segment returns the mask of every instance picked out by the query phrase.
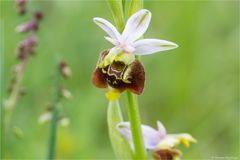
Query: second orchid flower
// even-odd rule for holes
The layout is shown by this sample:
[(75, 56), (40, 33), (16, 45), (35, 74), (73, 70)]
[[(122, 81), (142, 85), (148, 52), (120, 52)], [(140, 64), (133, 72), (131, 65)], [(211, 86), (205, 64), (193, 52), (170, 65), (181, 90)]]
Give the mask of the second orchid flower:
[[(167, 134), (167, 132), (165, 128), (162, 123), (159, 121), (157, 122), (158, 130), (153, 129), (152, 127), (145, 125), (141, 125), (144, 142), (145, 148), (150, 151), (154, 153), (154, 155), (155, 159), (160, 160), (175, 160), (175, 158), (177, 158), (181, 156), (181, 151), (175, 148), (180, 144), (183, 144), (185, 147), (189, 147), (191, 141), (192, 142), (196, 143), (197, 142), (191, 135), (186, 133), (174, 134)], [(121, 135), (128, 141), (132, 149), (134, 150), (134, 148), (131, 130), (129, 122), (120, 122), (116, 127), (116, 128)]]

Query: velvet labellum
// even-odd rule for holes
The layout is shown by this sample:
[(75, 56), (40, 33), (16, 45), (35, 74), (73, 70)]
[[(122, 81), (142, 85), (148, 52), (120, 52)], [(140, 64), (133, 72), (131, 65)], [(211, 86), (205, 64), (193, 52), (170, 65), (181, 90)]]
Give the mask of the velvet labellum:
[(154, 158), (157, 160), (173, 160), (177, 157), (181, 156), (181, 152), (179, 150), (175, 149), (161, 149), (163, 150), (159, 150), (154, 153)]
[[(92, 81), (95, 86), (101, 88), (105, 88), (110, 87), (122, 92), (126, 90), (129, 90), (134, 93), (139, 95), (142, 93), (144, 86), (145, 78), (145, 74), (143, 66), (140, 61), (135, 58), (131, 63), (127, 63), (125, 59), (123, 59), (119, 58), (114, 60), (109, 64), (105, 66), (101, 66), (100, 64), (104, 62), (106, 60), (106, 56), (109, 54), (109, 50), (104, 50), (100, 55), (97, 66), (93, 74)], [(122, 53), (125, 54), (129, 54), (127, 53)]]

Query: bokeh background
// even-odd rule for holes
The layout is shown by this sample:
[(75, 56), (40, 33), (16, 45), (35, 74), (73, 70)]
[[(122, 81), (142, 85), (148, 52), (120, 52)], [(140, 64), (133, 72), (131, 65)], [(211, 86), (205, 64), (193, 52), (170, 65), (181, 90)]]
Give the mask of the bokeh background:
[[(169, 133), (187, 132), (192, 134), (199, 141), (188, 149), (180, 147), (184, 154), (184, 159), (213, 159), (217, 157), (239, 157), (239, 71), (239, 1), (159, 1), (145, 1), (144, 7), (152, 12), (152, 20), (145, 37), (170, 40), (179, 44), (178, 49), (143, 57), (142, 58), (146, 73), (146, 83), (144, 92), (139, 98), (142, 121), (146, 124), (156, 127), (156, 121), (161, 120), (165, 125)], [(105, 1), (71, 0), (50, 1), (32, 1), (28, 6), (29, 10), (40, 10), (44, 12), (44, 19), (40, 26), (39, 34), (39, 43), (36, 56), (32, 57), (27, 66), (23, 84), (27, 91), (26, 96), (22, 97), (16, 107), (13, 114), (13, 125), (21, 128), (24, 133), (23, 139), (18, 139), (12, 133), (7, 136), (8, 148), (7, 156), (12, 159), (41, 159), (46, 157), (48, 141), (48, 124), (40, 125), (37, 120), (44, 111), (47, 103), (51, 102), (52, 76), (55, 70), (56, 57), (64, 58), (72, 69), (73, 75), (71, 79), (61, 81), (65, 87), (72, 92), (73, 96), (72, 100), (62, 100), (62, 114), (68, 116), (71, 122), (68, 127), (59, 127), (57, 150), (58, 159), (113, 159), (114, 155), (109, 141), (106, 121), (107, 101), (104, 94), (106, 90), (95, 88), (91, 82), (91, 76), (96, 64), (100, 52), (104, 49), (112, 47), (103, 37), (105, 33), (93, 23), (92, 19), (96, 16), (105, 18), (113, 22), (111, 13)], [(18, 42), (23, 39), (26, 35), (15, 33), (15, 27), (20, 23), (29, 20), (32, 16), (19, 17), (16, 12), (16, 6), (14, 1), (4, 0), (1, 3), (1, 22), (4, 28), (0, 38), (4, 38), (4, 43), (1, 47), (4, 55), (4, 74), (3, 78), (6, 89), (10, 79), (12, 67), (17, 61), (15, 57), (15, 49)], [(125, 105), (126, 99), (123, 93), (121, 102), (123, 111), (126, 115)], [(7, 93), (2, 96), (7, 98)]]

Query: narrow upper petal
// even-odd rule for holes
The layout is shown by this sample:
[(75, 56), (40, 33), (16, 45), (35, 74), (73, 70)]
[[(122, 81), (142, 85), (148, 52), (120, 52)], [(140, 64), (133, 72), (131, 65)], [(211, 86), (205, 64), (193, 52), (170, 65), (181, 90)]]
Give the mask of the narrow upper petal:
[[(154, 150), (159, 142), (160, 140), (159, 134), (158, 131), (149, 126), (145, 125), (141, 125), (143, 137), (144, 139), (145, 148), (150, 150)], [(122, 136), (127, 140), (132, 148), (133, 149), (134, 149), (133, 146), (134, 146), (133, 143), (132, 134), (130, 124), (129, 122), (121, 122), (117, 125), (117, 129)]]
[(174, 49), (178, 47), (178, 45), (172, 42), (164, 40), (154, 39), (142, 39), (144, 40), (140, 40), (134, 43), (133, 45), (135, 49), (135, 51), (133, 53), (137, 55), (145, 55), (152, 54), (158, 52), (167, 50)]
[(127, 22), (124, 30), (122, 34), (121, 41), (127, 43), (131, 43), (140, 38), (146, 31), (149, 25), (151, 18), (151, 12), (145, 9), (142, 9), (134, 14), (129, 18)]
[(120, 34), (117, 30), (111, 23), (106, 20), (105, 19), (96, 17), (96, 18), (93, 19), (94, 22), (101, 28), (112, 38), (116, 40), (119, 40)]
[(117, 42), (119, 41), (113, 38), (108, 37), (104, 37), (105, 39), (111, 43), (116, 46), (116, 44), (117, 46), (119, 42)]
[(160, 135), (161, 140), (163, 138), (167, 135), (167, 132), (163, 124), (159, 121), (157, 121), (158, 131)]
[(159, 135), (159, 132), (151, 127), (146, 125), (142, 125), (141, 128), (142, 126), (142, 132), (144, 139), (145, 147), (150, 150), (154, 150), (159, 142), (161, 138)]

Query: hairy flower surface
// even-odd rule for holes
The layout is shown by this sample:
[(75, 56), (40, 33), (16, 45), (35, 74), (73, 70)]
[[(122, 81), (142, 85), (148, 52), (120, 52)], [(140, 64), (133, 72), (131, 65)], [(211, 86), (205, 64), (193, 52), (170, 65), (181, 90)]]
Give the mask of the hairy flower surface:
[[(154, 155), (156, 159), (165, 160), (170, 160), (175, 158), (181, 156), (181, 152), (174, 147), (179, 146), (177, 145), (182, 144), (186, 147), (189, 147), (189, 143), (192, 142), (196, 142), (196, 141), (191, 135), (186, 133), (176, 134), (167, 134), (166, 130), (162, 123), (159, 121), (157, 122), (158, 130), (156, 130), (149, 126), (145, 125), (141, 125), (144, 142), (145, 148), (149, 150), (154, 152)], [(132, 149), (134, 150), (134, 148), (131, 130), (130, 123), (128, 122), (120, 122), (116, 127), (118, 131), (129, 143)]]
[(131, 16), (128, 20), (125, 27), (124, 31), (120, 34), (116, 28), (112, 24), (106, 20), (102, 18), (97, 17), (93, 19), (96, 24), (105, 31), (109, 35), (104, 38), (115, 46), (109, 50), (105, 50), (100, 56), (97, 66), (93, 76), (93, 82), (97, 87), (104, 88), (109, 87), (116, 89), (121, 92), (127, 89), (137, 94), (141, 94), (144, 88), (145, 76), (143, 65), (140, 62), (136, 57), (136, 55), (147, 55), (162, 51), (176, 48), (177, 44), (169, 41), (157, 39), (140, 39), (146, 31), (149, 25), (151, 18), (151, 12), (145, 9), (142, 9)]
[(141, 94), (143, 90), (144, 87), (145, 75), (144, 69), (142, 65), (139, 60), (135, 59), (134, 61), (129, 64), (127, 64), (123, 61), (119, 61), (116, 59), (110, 64), (102, 68), (98, 66), (105, 60), (105, 57), (109, 54), (109, 50), (104, 50), (100, 56), (95, 72), (94, 72), (92, 80), (94, 85), (100, 88), (105, 88), (110, 87), (114, 89), (116, 89), (120, 92), (121, 92), (127, 89), (137, 94)]

